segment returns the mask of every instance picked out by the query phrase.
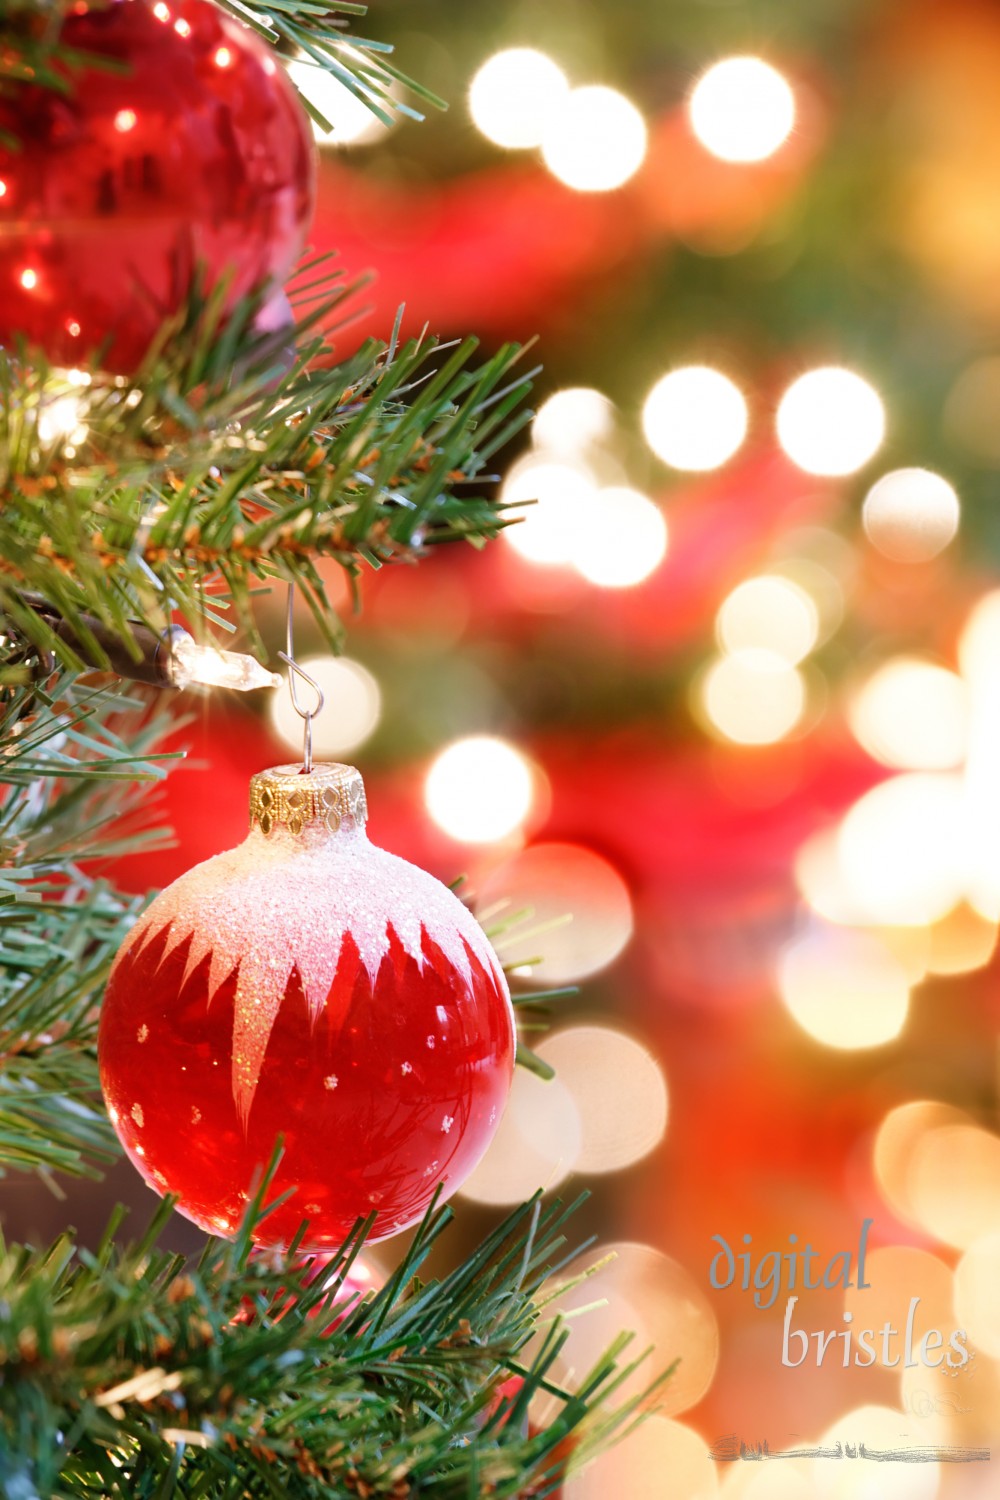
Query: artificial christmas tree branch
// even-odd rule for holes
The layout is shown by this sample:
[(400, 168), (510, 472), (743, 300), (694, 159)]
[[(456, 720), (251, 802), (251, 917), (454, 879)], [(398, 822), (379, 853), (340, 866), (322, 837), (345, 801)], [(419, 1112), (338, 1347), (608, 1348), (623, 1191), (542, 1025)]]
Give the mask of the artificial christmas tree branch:
[[(394, 84), (437, 109), (447, 108), (443, 100), (395, 68), (388, 60), (393, 48), (385, 43), (352, 36), (345, 46), (344, 29), (350, 19), (364, 17), (369, 7), (346, 0), (331, 5), (243, 3), (239, 0), (222, 0), (223, 8), (256, 28), (270, 42), (288, 46), (333, 76), (368, 107), (384, 124), (391, 124), (396, 113), (418, 120), (424, 116), (394, 95)], [(306, 109), (322, 128), (329, 129), (330, 124), (313, 102), (303, 99)]]
[(91, 870), (94, 860), (155, 846), (163, 836), (149, 827), (145, 809), (139, 822), (140, 782), (164, 777), (153, 747), (176, 722), (120, 695), (84, 689), (62, 680), (57, 699), (42, 684), (8, 690), (0, 705), (0, 743), (4, 747), (0, 777), (0, 1169), (37, 1169), (89, 1175), (117, 1154), (117, 1144), (99, 1100), (95, 1054), (97, 1010), (112, 957), (144, 904), (139, 898), (119, 894)]
[[(210, 618), (230, 629), (218, 607), (228, 597), (259, 651), (250, 601), (253, 585), (274, 578), (298, 584), (322, 631), (335, 646), (340, 638), (315, 561), (325, 556), (341, 564), (353, 580), (363, 568), (413, 559), (434, 542), (494, 536), (504, 521), (497, 500), (477, 493), (491, 455), (527, 420), (522, 401), (531, 375), (512, 377), (520, 350), (505, 348), (477, 367), (470, 364), (474, 341), (440, 351), (431, 339), (367, 344), (347, 362), (329, 365), (330, 345), (308, 334), (315, 312), (299, 325), (300, 346), (287, 372), (272, 382), (276, 340), (252, 333), (252, 301), (221, 329), (217, 298), (190, 308), (132, 385), (76, 375), (72, 382), (0, 353), (0, 489), (8, 521), (0, 571), (0, 608), (33, 643), (71, 667), (109, 666), (106, 652), (85, 621), (91, 613), (139, 660), (130, 622), (136, 620), (160, 634), (165, 627), (165, 601), (196, 623)], [(80, 653), (38, 613), (30, 614), (19, 601), (26, 589), (43, 597), (87, 650)], [(330, 312), (347, 293), (340, 287), (321, 303)]]
[[(578, 1459), (625, 1430), (667, 1377), (607, 1411), (600, 1407), (636, 1369), (621, 1338), (570, 1395), (553, 1376), (565, 1334), (558, 1323), (541, 1324), (537, 1301), (568, 1260), (561, 1205), (532, 1202), (514, 1211), (467, 1260), (439, 1282), (422, 1285), (417, 1276), (451, 1212), (432, 1208), (386, 1287), (329, 1323), (319, 1310), (348, 1271), (370, 1226), (361, 1222), (317, 1280), (293, 1257), (250, 1257), (251, 1229), (267, 1212), (266, 1177), (239, 1234), (229, 1244), (210, 1240), (196, 1268), (154, 1247), (172, 1205), (167, 1199), (138, 1243), (119, 1247), (117, 1215), (96, 1254), (77, 1252), (69, 1235), (42, 1253), (12, 1244), (0, 1254), (0, 1480), (7, 1494), (61, 1495), (198, 1496), (208, 1500), (247, 1495), (406, 1497), (428, 1494), (446, 1500), (548, 1494), (560, 1480), (569, 1439)], [(543, 1432), (527, 1435), (521, 1422), (531, 1398), (543, 1389), (555, 1414)], [(505, 1406), (494, 1393), (513, 1368), (522, 1372), (523, 1387)]]
[[(286, 55), (305, 59), (338, 81), (388, 126), (399, 115), (420, 121), (424, 115), (405, 100), (408, 95), (438, 110), (447, 107), (433, 92), (401, 71), (389, 60), (394, 48), (388, 43), (344, 34), (348, 24), (367, 15), (368, 6), (347, 0), (320, 5), (298, 0), (283, 4), (261, 4), (240, 0), (220, 0), (221, 7)], [(5, 84), (29, 78), (65, 92), (67, 75), (93, 64), (91, 55), (61, 45), (58, 34), (60, 21), (72, 10), (73, 0), (1, 0), (0, 20), (5, 26), (5, 44), (0, 60), (0, 93)], [(330, 130), (330, 123), (313, 101), (302, 98), (306, 111), (323, 129)]]

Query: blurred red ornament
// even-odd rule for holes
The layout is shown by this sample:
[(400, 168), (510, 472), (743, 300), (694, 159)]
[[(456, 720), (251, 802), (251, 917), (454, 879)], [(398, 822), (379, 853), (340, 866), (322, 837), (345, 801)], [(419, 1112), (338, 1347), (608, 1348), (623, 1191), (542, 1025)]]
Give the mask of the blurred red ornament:
[[(253, 323), (253, 330), (261, 339), (254, 349), (252, 356), (240, 357), (234, 365), (233, 374), (241, 379), (248, 367), (256, 366), (258, 371), (263, 363), (270, 370), (265, 382), (268, 389), (275, 389), (294, 366), (297, 356), (295, 337), (296, 322), (294, 313), (286, 293), (279, 287), (260, 309)], [(245, 514), (249, 517), (253, 513), (250, 508), (251, 502), (246, 502)], [(259, 507), (260, 515), (264, 514), (263, 507)]]
[(282, 67), (262, 41), (208, 0), (114, 0), (106, 6), (76, 5), (60, 27), (60, 46), (96, 56), (106, 66), (78, 68), (61, 65), (68, 91), (11, 82), (0, 102), (0, 130), (17, 140), (17, 149), (0, 143), (0, 343), (22, 336), (58, 365), (77, 366), (106, 343), (100, 362), (112, 371), (134, 371), (166, 317), (182, 306), (201, 268), (207, 290), (228, 275), (228, 304), (259, 286), (285, 279), (301, 251), (314, 204), (314, 150), (308, 120)]
[[(364, 1297), (381, 1289), (383, 1279), (362, 1259), (356, 1258), (343, 1276), (330, 1268), (336, 1266), (339, 1256), (322, 1254), (299, 1258), (303, 1268), (302, 1285), (307, 1286), (324, 1277), (330, 1289), (328, 1294), (310, 1307), (307, 1317), (330, 1320), (321, 1332), (328, 1336), (353, 1312)], [(280, 1321), (295, 1304), (296, 1299), (281, 1288), (273, 1300), (270, 1315), (272, 1321)], [(244, 1298), (240, 1309), (233, 1318), (233, 1323), (242, 1324), (254, 1322), (257, 1310), (251, 1299)], [(249, 1259), (263, 1261), (276, 1252), (255, 1247)]]
[[(480, 1425), (485, 1426), (500, 1414), (498, 1429), (506, 1426), (515, 1405), (525, 1384), (524, 1377), (514, 1375), (509, 1377), (495, 1386), (491, 1396), (481, 1414)], [(529, 1427), (526, 1409), (519, 1425), (523, 1436), (528, 1437)]]
[(255, 776), (251, 786), (251, 831), (244, 844), (191, 869), (158, 897), (133, 929), (113, 966), (101, 1020), (99, 1056), (105, 1100), (125, 1150), (151, 1187), (178, 1195), (180, 1210), (207, 1231), (227, 1234), (242, 1220), (256, 1169), (270, 1160), (279, 1135), (285, 1143), (272, 1192), (297, 1191), (257, 1229), (260, 1243), (286, 1245), (307, 1219), (306, 1250), (338, 1246), (359, 1216), (377, 1212), (373, 1240), (396, 1233), (422, 1217), (439, 1183), (448, 1197), (475, 1167), (496, 1131), (512, 1079), (515, 1028), (505, 978), (480, 927), (455, 895), (425, 872), (370, 844), (364, 830), (366, 807), (361, 777), (349, 766), (318, 766), (308, 777), (289, 765)]

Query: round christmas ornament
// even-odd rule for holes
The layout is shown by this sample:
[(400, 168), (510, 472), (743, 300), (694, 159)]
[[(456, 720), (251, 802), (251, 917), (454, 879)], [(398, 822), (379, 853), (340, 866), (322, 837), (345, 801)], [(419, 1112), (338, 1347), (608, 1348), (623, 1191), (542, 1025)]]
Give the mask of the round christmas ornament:
[(284, 1245), (307, 1219), (306, 1250), (339, 1245), (357, 1218), (376, 1211), (374, 1240), (394, 1234), (421, 1218), (440, 1182), (449, 1196), (475, 1167), (496, 1131), (512, 1079), (515, 1044), (513, 1012), (502, 969), (476, 920), (455, 896), (429, 874), (368, 842), (364, 786), (356, 769), (317, 764), (309, 774), (285, 765), (252, 778), (250, 834), (242, 845), (194, 867), (160, 894), (131, 931), (112, 968), (98, 1036), (101, 1080), (112, 1121), (131, 1160), (154, 1190), (177, 1194), (181, 1211), (209, 1232), (227, 1234), (243, 1217), (256, 1169), (269, 1162), (279, 1134), (285, 1143), (272, 1194), (295, 1187), (293, 1196), (258, 1226), (259, 1243)]
[(116, 0), (94, 5), (81, 0), (60, 26), (59, 46), (100, 60), (96, 67), (60, 65), (67, 91), (9, 80), (0, 99), (0, 343), (22, 336), (59, 366), (77, 366), (99, 349), (103, 367), (128, 374), (140, 363), (164, 320), (181, 306), (200, 273), (206, 291), (228, 276), (227, 305), (261, 285), (284, 281), (302, 249), (314, 202), (314, 147), (308, 120), (280, 63), (259, 38), (208, 0)]

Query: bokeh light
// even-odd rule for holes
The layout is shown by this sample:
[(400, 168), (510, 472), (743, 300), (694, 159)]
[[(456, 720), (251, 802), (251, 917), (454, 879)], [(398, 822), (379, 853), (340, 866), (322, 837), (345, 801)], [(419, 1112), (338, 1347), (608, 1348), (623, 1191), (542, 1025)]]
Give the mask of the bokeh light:
[(1000, 590), (994, 590), (980, 597), (968, 616), (959, 641), (958, 658), (961, 670), (974, 689), (982, 687), (986, 695), (992, 697), (994, 691), (1000, 683)]
[[(711, 1461), (708, 1445), (691, 1427), (653, 1413), (646, 1417), (620, 1442), (605, 1450), (563, 1486), (564, 1500), (605, 1500), (612, 1494), (632, 1500), (664, 1500), (668, 1492), (671, 1500), (711, 1500), (719, 1494), (718, 1465)], [(664, 1487), (664, 1476), (669, 1476), (669, 1492)]]
[(503, 503), (520, 507), (507, 514), (516, 524), (507, 525), (502, 534), (505, 542), (526, 561), (543, 566), (556, 566), (570, 564), (578, 531), (588, 524), (591, 506), (597, 494), (594, 479), (584, 467), (534, 453), (512, 468), (503, 487)]
[(997, 420), (997, 413), (1000, 408), (1000, 355), (989, 355), (976, 360), (961, 373), (950, 390), (943, 410), (943, 427), (949, 438), (961, 446), (976, 459), (992, 466), (1000, 463), (1000, 424)]
[(806, 698), (804, 681), (800, 673), (783, 658), (772, 651), (740, 650), (722, 657), (710, 666), (700, 682), (700, 705), (711, 727), (722, 738), (745, 745), (762, 745), (779, 741), (795, 728), (803, 715)]
[(530, 764), (519, 750), (501, 739), (488, 736), (473, 736), (453, 742), (437, 756), (428, 773), (425, 785), (425, 801), (430, 816), (442, 830), (460, 842), (487, 843), (503, 839), (519, 828), (530, 812), (533, 799), (533, 778)]
[(874, 787), (854, 804), (842, 820), (838, 842), (841, 865), (849, 890), (872, 923), (908, 926), (933, 922), (947, 914), (963, 898), (968, 878), (968, 844), (965, 789), (962, 777), (956, 774), (913, 772), (894, 777)]
[(653, 573), (666, 555), (668, 542), (667, 524), (660, 509), (645, 495), (626, 487), (609, 487), (599, 491), (587, 509), (585, 518), (572, 539), (572, 563), (587, 581), (604, 588), (626, 588), (639, 584)]
[(996, 920), (983, 915), (967, 903), (963, 903), (928, 929), (929, 943), (927, 966), (929, 972), (939, 975), (954, 975), (968, 973), (987, 966), (996, 950), (998, 931)]
[(545, 1080), (518, 1066), (499, 1127), (486, 1154), (459, 1190), (464, 1197), (487, 1206), (504, 1206), (522, 1203), (540, 1189), (553, 1190), (573, 1171), (581, 1149), (582, 1125), (576, 1102), (562, 1079)]
[(889, 1111), (878, 1128), (873, 1148), (873, 1163), (875, 1175), (882, 1195), (895, 1214), (907, 1224), (917, 1225), (916, 1213), (910, 1194), (912, 1164), (919, 1146), (931, 1131), (945, 1126), (969, 1123), (969, 1118), (963, 1111), (939, 1101), (927, 1100), (912, 1100)]
[(819, 625), (818, 645), (823, 643), (836, 633), (844, 619), (845, 597), (855, 565), (855, 552), (847, 543), (820, 528), (809, 528), (792, 534), (788, 541), (791, 548), (816, 549), (824, 561), (794, 551), (773, 561), (770, 572), (794, 583), (808, 595), (817, 613)]
[[(76, 448), (88, 438), (89, 428), (85, 414), (84, 397), (76, 390), (70, 390), (44, 400), (38, 409), (37, 428), (39, 438), (44, 443), (58, 443), (71, 445), (64, 449), (67, 457), (72, 457)], [(68, 374), (69, 384), (81, 387), (90, 379), (80, 372), (71, 370)]]
[(578, 191), (609, 191), (620, 187), (634, 175), (645, 158), (648, 142), (647, 128), (640, 112), (623, 94), (606, 86), (591, 85), (573, 89), (560, 102), (558, 110), (548, 122), (542, 142), (543, 158), (550, 172), (566, 185)]
[(954, 1280), (954, 1311), (959, 1324), (977, 1350), (1000, 1360), (1000, 1233), (993, 1233), (975, 1241), (962, 1257), (956, 1268)]
[(575, 1169), (583, 1174), (599, 1174), (618, 1171), (642, 1159), (660, 1143), (667, 1127), (668, 1093), (661, 1066), (649, 1051), (633, 1038), (606, 1026), (573, 1026), (546, 1038), (535, 1050), (556, 1070), (556, 1076), (573, 1097), (581, 1121), (582, 1139)]
[(839, 828), (834, 826), (819, 830), (799, 847), (795, 859), (794, 872), (798, 889), (814, 913), (832, 923), (865, 925), (867, 912), (850, 890), (841, 865), (839, 849)]
[(883, 927), (869, 929), (893, 956), (906, 974), (911, 986), (921, 983), (930, 972), (932, 948), (930, 927)]
[(881, 399), (872, 386), (855, 373), (841, 367), (824, 367), (808, 372), (797, 379), (782, 396), (777, 415), (777, 430), (780, 444), (790, 459), (807, 473), (823, 476), (843, 476), (859, 470), (874, 456), (883, 441), (885, 430), (885, 414)]
[(876, 669), (849, 701), (848, 720), (855, 738), (874, 759), (897, 770), (949, 770), (963, 763), (968, 749), (970, 708), (968, 685), (957, 674), (920, 658), (902, 656), (891, 659)]
[[(381, 712), (381, 694), (377, 681), (365, 667), (355, 661), (343, 657), (321, 656), (304, 659), (299, 665), (316, 681), (325, 696), (324, 709), (312, 722), (313, 752), (318, 756), (344, 754), (357, 748), (369, 738), (379, 723)], [(298, 752), (303, 744), (303, 721), (295, 711), (289, 692), (281, 691), (273, 695), (271, 713), (274, 730), (289, 747)]]
[(723, 602), (716, 619), (716, 633), (720, 646), (729, 653), (751, 648), (771, 652), (793, 665), (806, 656), (817, 643), (820, 625), (816, 604), (806, 590), (790, 579), (776, 575), (762, 575), (747, 580), (736, 587)]
[[(841, 865), (838, 827), (834, 825), (818, 830), (797, 851), (794, 869), (797, 886), (813, 914), (834, 925), (872, 928), (870, 915), (850, 887)], [(903, 969), (911, 985), (921, 982), (930, 970), (938, 926), (952, 921), (959, 909), (939, 923), (929, 927), (919, 926), (897, 927), (877, 926), (874, 930), (879, 940)], [(938, 955), (945, 961), (947, 952), (953, 950), (956, 960), (960, 951), (968, 951), (974, 939), (956, 932), (953, 936), (940, 935)]]
[(722, 1477), (721, 1500), (814, 1500), (814, 1489), (802, 1463), (783, 1456), (780, 1464), (734, 1463), (726, 1465), (728, 1472)]
[[(970, 838), (967, 898), (973, 910), (988, 922), (995, 925), (1000, 919), (1000, 828), (1000, 790), (994, 784), (987, 798), (970, 797)], [(970, 795), (972, 789), (970, 776)]]
[(909, 1012), (910, 982), (906, 970), (887, 947), (872, 934), (816, 924), (786, 947), (779, 962), (778, 981), (780, 996), (793, 1018), (812, 1038), (828, 1046), (845, 1050), (863, 1049), (883, 1045), (899, 1037)]
[(569, 1338), (553, 1369), (553, 1378), (576, 1386), (624, 1329), (634, 1333), (635, 1355), (652, 1346), (658, 1352), (618, 1386), (610, 1400), (611, 1407), (643, 1391), (663, 1363), (660, 1354), (679, 1365), (657, 1398), (657, 1411), (664, 1416), (674, 1416), (695, 1406), (711, 1386), (719, 1358), (719, 1331), (713, 1307), (701, 1284), (678, 1262), (647, 1245), (620, 1242), (588, 1251), (585, 1259), (569, 1268), (573, 1274), (613, 1253), (614, 1258), (555, 1300), (559, 1310), (567, 1313), (586, 1308), (586, 1315), (569, 1319)]
[(916, 1144), (910, 1160), (905, 1191), (915, 1219), (922, 1229), (944, 1243), (964, 1250), (982, 1237), (1000, 1231), (1000, 1137), (974, 1124), (948, 1123), (926, 1130)]
[[(945, 1361), (940, 1367), (930, 1367), (917, 1360), (911, 1367), (903, 1367), (900, 1377), (900, 1403), (904, 1410), (919, 1421), (920, 1441), (926, 1445), (951, 1445), (961, 1438), (968, 1438), (975, 1443), (977, 1434), (968, 1430), (964, 1415), (960, 1420), (965, 1430), (959, 1433), (956, 1412), (969, 1413), (972, 1409), (966, 1400), (966, 1391), (962, 1389), (968, 1378), (969, 1365), (960, 1371), (949, 1368)], [(952, 1314), (945, 1331), (948, 1335), (955, 1325)], [(994, 1394), (989, 1391), (987, 1401)], [(977, 1370), (973, 1361), (972, 1370)]]
[[(823, 1459), (811, 1459), (807, 1464), (817, 1500), (936, 1500), (940, 1486), (940, 1465), (936, 1462), (865, 1463), (861, 1461), (838, 1463)], [(879, 1405), (866, 1405), (843, 1413), (818, 1440), (823, 1448), (864, 1444), (871, 1452), (890, 1451), (924, 1445), (925, 1435), (918, 1419), (898, 1409)]]
[(534, 49), (518, 47), (499, 52), (486, 61), (473, 78), (469, 95), (469, 107), (473, 121), (482, 134), (497, 145), (510, 149), (524, 149), (539, 146), (569, 92), (569, 84), (561, 68), (547, 55)]
[[(925, 1249), (907, 1246), (877, 1246), (868, 1250), (865, 1272), (866, 1288), (859, 1288), (856, 1284), (844, 1292), (844, 1310), (853, 1313), (853, 1331), (864, 1329), (880, 1330), (886, 1322), (897, 1329), (906, 1328), (911, 1298), (920, 1298), (912, 1323), (914, 1351), (918, 1350), (923, 1335), (932, 1329), (943, 1330), (946, 1341), (952, 1326), (953, 1276), (948, 1264)], [(876, 1363), (883, 1364), (883, 1344), (881, 1338), (875, 1338)], [(898, 1359), (898, 1348), (889, 1347), (889, 1360)]]
[(939, 475), (921, 468), (906, 468), (887, 473), (871, 487), (864, 501), (863, 522), (866, 533), (873, 546), (891, 560), (906, 563), (920, 563), (936, 557), (954, 538), (959, 528), (960, 508), (958, 497), (953, 487)]
[(1000, 757), (1000, 591), (995, 590), (979, 598), (968, 617), (957, 647), (960, 667), (969, 686), (971, 701), (970, 732), (965, 775), (968, 801), (969, 857), (968, 900), (981, 915), (994, 922), (1000, 915), (1000, 779), (996, 773)]
[[(373, 143), (387, 133), (387, 127), (364, 101), (328, 70), (301, 56), (287, 63), (287, 71), (299, 91), (318, 111), (332, 128), (326, 130), (315, 121), (311, 121), (314, 138), (322, 146), (355, 146)], [(385, 112), (385, 102), (373, 93), (372, 97)]]
[(779, 149), (790, 133), (795, 122), (795, 99), (791, 87), (777, 70), (760, 59), (752, 57), (733, 57), (715, 64), (700, 78), (692, 93), (689, 108), (693, 132), (709, 152), (724, 160), (734, 162), (754, 162), (767, 158)]
[(532, 433), (535, 446), (554, 454), (574, 454), (592, 445), (606, 441), (614, 431), (614, 409), (609, 399), (596, 389), (584, 387), (574, 387), (556, 391), (543, 402), (533, 420)]
[(747, 431), (748, 413), (745, 398), (733, 381), (717, 370), (704, 366), (692, 366), (674, 370), (660, 379), (650, 392), (645, 402), (642, 415), (644, 433), (651, 448), (663, 462), (681, 470), (707, 471), (723, 465), (743, 443)]
[[(476, 907), (478, 917), (492, 934), (495, 947), (506, 964), (516, 968), (542, 956), (531, 968), (532, 983), (560, 984), (579, 981), (600, 971), (619, 957), (634, 931), (632, 907), (627, 886), (616, 870), (601, 856), (581, 846), (564, 843), (543, 843), (530, 846), (496, 868), (481, 885)], [(494, 926), (519, 915), (522, 919), (503, 930), (494, 932)]]

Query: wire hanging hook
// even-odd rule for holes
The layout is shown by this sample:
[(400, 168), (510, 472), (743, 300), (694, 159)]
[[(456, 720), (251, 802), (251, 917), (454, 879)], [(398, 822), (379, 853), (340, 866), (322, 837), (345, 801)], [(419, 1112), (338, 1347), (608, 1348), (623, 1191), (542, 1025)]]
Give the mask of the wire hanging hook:
[[(279, 658), (289, 666), (288, 687), (293, 708), (304, 723), (303, 761), (302, 774), (310, 774), (313, 769), (312, 736), (312, 721), (324, 709), (325, 697), (320, 685), (295, 661), (294, 642), (294, 611), (295, 583), (288, 583), (286, 626), (286, 651), (278, 653)], [(297, 688), (297, 678), (302, 679), (316, 694), (316, 706), (308, 710), (300, 703)]]

